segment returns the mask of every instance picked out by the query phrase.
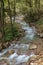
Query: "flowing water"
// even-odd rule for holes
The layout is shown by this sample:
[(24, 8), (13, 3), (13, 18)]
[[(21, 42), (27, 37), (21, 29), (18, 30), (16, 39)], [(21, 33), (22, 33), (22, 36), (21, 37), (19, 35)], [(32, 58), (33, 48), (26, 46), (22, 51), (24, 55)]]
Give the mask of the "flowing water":
[[(35, 34), (36, 30), (35, 32), (35, 27), (29, 27), (29, 23), (28, 25), (25, 21), (23, 21), (19, 18), (22, 18), (22, 16), (18, 16), (20, 17), (15, 17), (17, 18), (16, 22), (21, 24), (22, 25), (22, 29), (25, 30), (25, 35), (21, 41), (22, 43), (26, 43), (34, 39)], [(19, 20), (18, 21), (18, 19), (19, 19)]]
[[(0, 60), (5, 56), (9, 61), (11, 65), (17, 65), (21, 63), (27, 62), (31, 56), (32, 57), (34, 55), (36, 55), (32, 52), (31, 51), (30, 55), (26, 55), (26, 53), (29, 48), (29, 45), (31, 45), (27, 43), (31, 42), (34, 38), (35, 34), (36, 30), (35, 32), (35, 27), (29, 27), (29, 24), (28, 24), (24, 21), (22, 19), (23, 16), (20, 16), (16, 17), (16, 22), (20, 24), (21, 25), (23, 30), (25, 30), (25, 36), (20, 40), (20, 44), (15, 44), (15, 43), (11, 45), (8, 49), (3, 50), (2, 54), (1, 52), (0, 55)], [(9, 51), (12, 50), (15, 52), (12, 54), (8, 54), (8, 50)], [(13, 19), (13, 18), (12, 17), (12, 19)], [(20, 20), (20, 18), (21, 18), (21, 19)], [(19, 53), (19, 54), (18, 55), (18, 53)]]

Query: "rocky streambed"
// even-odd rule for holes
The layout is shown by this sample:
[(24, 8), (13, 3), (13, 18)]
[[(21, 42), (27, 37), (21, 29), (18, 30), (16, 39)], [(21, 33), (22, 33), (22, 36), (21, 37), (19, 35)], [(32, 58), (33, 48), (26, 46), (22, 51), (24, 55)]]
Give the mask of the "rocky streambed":
[(16, 17), (16, 22), (20, 24), (21, 26), (22, 24), (22, 29), (25, 30), (25, 36), (20, 40), (19, 41), (16, 45), (15, 42), (11, 42), (14, 44), (10, 44), (12, 45), (8, 48), (4, 50), (0, 53), (0, 65), (43, 65), (43, 44), (42, 46), (43, 40), (39, 39), (34, 40), (36, 33), (35, 35), (36, 31), (36, 30), (34, 26), (33, 27), (29, 27), (29, 25), (24, 21), (22, 19), (23, 16), (18, 16), (20, 17)]

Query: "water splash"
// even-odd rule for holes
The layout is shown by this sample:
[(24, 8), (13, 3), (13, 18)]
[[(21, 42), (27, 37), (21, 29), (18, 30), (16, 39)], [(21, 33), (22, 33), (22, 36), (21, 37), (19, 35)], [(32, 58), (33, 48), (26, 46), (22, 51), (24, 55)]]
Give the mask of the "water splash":
[(25, 62), (27, 62), (31, 57), (35, 55), (33, 52), (28, 56), (29, 55), (17, 55), (17, 53), (12, 54), (9, 58), (10, 58), (10, 60), (14, 59), (15, 58), (16, 59), (16, 63), (14, 64), (19, 64)]
[(19, 56), (17, 55), (19, 54), (15, 53), (9, 56), (9, 60), (13, 60), (11, 59), (16, 58)]

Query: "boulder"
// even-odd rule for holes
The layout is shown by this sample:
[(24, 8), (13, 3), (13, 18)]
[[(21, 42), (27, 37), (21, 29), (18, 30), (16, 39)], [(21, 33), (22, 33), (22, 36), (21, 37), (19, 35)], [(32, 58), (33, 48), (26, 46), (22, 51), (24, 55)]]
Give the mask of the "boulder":
[(41, 38), (43, 38), (43, 33), (37, 33), (37, 35)]
[(16, 51), (14, 50), (10, 50), (6, 53), (11, 54), (12, 54)]
[(37, 47), (37, 45), (33, 44), (31, 44), (29, 48), (31, 50), (32, 49), (36, 49)]
[(43, 38), (43, 33), (42, 34), (41, 32), (40, 37)]

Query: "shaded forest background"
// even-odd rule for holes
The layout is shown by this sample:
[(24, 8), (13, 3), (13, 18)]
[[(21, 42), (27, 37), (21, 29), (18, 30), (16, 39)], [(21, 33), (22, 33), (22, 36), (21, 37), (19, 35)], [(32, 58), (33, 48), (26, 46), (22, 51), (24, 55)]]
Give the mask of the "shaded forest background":
[[(30, 23), (34, 23), (33, 22), (38, 24), (39, 25), (43, 23), (43, 0), (0, 0), (0, 42), (3, 42), (1, 43), (6, 42), (12, 40), (18, 37), (21, 37), (20, 30), (20, 25), (14, 22), (16, 21), (15, 18), (16, 16), (20, 15), (24, 15), (24, 17), (25, 15), (24, 20), (30, 24)], [(43, 30), (43, 24), (42, 27), (40, 26), (42, 28), (39, 28)], [(13, 20), (12, 18), (13, 16)], [(40, 21), (40, 22), (39, 23), (39, 21)]]

